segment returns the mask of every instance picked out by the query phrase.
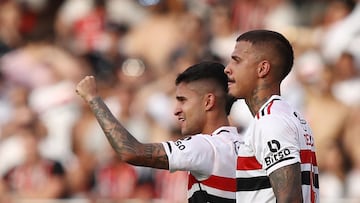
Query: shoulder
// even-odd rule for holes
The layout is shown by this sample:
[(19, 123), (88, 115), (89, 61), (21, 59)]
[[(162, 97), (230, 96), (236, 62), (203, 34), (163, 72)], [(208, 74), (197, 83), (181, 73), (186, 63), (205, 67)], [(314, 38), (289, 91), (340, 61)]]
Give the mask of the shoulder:
[(272, 99), (267, 102), (258, 112), (255, 117), (255, 123), (258, 128), (268, 128), (272, 129), (281, 127), (282, 126), (290, 126), (294, 124), (294, 120), (299, 114), (289, 103), (284, 100), (279, 96), (275, 96), (277, 97), (272, 97)]
[(238, 136), (239, 134), (238, 129), (236, 127), (230, 126), (223, 126), (219, 128), (212, 133), (213, 138), (215, 136), (234, 136), (232, 135)]
[(279, 96), (272, 96), (259, 110), (255, 116), (255, 119), (258, 120), (262, 120), (262, 118), (274, 115), (285, 114), (283, 115), (289, 114), (294, 111), (293, 107), (286, 101), (281, 97)]
[(211, 142), (215, 144), (231, 144), (242, 139), (242, 137), (237, 128), (232, 126), (224, 126), (219, 128), (210, 135), (212, 136), (207, 136), (206, 140), (207, 139)]

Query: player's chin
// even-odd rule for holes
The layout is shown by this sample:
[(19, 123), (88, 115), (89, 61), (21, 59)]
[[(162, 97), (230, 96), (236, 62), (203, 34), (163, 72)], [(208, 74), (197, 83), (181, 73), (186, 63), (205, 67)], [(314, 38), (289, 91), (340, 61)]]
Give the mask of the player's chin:
[(188, 130), (187, 132), (186, 128), (183, 127), (185, 126), (181, 126), (181, 134), (184, 135), (188, 135)]
[(185, 127), (181, 128), (181, 131), (182, 135), (192, 135), (200, 133), (199, 131), (194, 130), (187, 128), (183, 128)]
[(232, 86), (231, 88), (229, 85), (228, 93), (229, 95), (236, 98), (239, 97), (239, 96), (236, 91), (234, 87)]

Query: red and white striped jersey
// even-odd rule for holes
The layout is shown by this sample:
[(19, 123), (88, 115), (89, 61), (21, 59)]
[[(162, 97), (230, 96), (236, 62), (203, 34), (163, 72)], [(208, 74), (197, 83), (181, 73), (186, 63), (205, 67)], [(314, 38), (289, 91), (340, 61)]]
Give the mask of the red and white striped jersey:
[(244, 141), (240, 146), (238, 150), (237, 171), (236, 170), (237, 182), (237, 202), (277, 202), (270, 183), (269, 174), (282, 167), (299, 162), (301, 163), (302, 188), (304, 203), (319, 203), (319, 193), (318, 170), (315, 153), (314, 140), (311, 130), (307, 122), (302, 118), (301, 114), (297, 112), (286, 102), (279, 96), (273, 95), (260, 109), (244, 135)]
[(169, 162), (169, 169), (171, 172), (180, 170), (183, 171), (189, 171), (188, 182), (188, 198), (189, 202), (208, 202), (225, 203), (230, 202), (235, 203), (236, 191), (236, 162), (237, 158), (236, 147), (239, 143), (241, 138), (235, 127), (221, 127), (209, 135), (199, 134), (175, 141), (162, 142), (167, 154)]

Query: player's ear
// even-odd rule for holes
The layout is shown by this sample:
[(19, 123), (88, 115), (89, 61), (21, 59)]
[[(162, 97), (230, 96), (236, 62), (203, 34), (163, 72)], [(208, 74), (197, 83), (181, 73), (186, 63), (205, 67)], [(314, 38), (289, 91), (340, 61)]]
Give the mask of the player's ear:
[(205, 106), (205, 110), (208, 111), (215, 106), (216, 98), (216, 97), (213, 93), (209, 93), (205, 95), (204, 102)]
[(262, 60), (264, 61), (259, 62), (257, 70), (258, 77), (262, 78), (266, 76), (268, 73), (269, 75), (271, 64), (270, 66), (270, 62), (266, 60)]

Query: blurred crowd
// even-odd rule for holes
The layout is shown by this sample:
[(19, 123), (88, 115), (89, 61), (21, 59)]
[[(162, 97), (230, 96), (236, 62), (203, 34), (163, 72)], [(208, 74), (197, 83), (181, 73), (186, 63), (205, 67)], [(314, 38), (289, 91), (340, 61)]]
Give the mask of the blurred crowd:
[[(132, 166), (119, 161), (89, 109), (75, 93), (75, 85), (86, 75), (95, 75), (100, 93), (112, 111), (137, 139), (143, 142), (157, 142), (177, 139), (181, 136), (173, 113), (175, 78), (179, 72), (198, 61), (213, 60), (227, 64), (238, 35), (251, 29), (271, 29), (282, 33), (291, 41), (296, 55), (293, 70), (282, 85), (282, 94), (306, 115), (312, 127), (317, 151), (317, 161), (320, 171), (320, 184), (321, 198), (328, 201), (349, 200), (360, 201), (360, 95), (360, 1), (355, 0), (125, 0), (0, 0), (0, 203), (32, 199), (82, 200), (86, 202), (125, 202), (130, 199), (139, 202), (166, 202), (179, 203), (186, 202), (187, 172), (170, 173), (166, 171)], [(238, 99), (231, 111), (230, 120), (242, 133), (252, 116), (243, 101)]]

